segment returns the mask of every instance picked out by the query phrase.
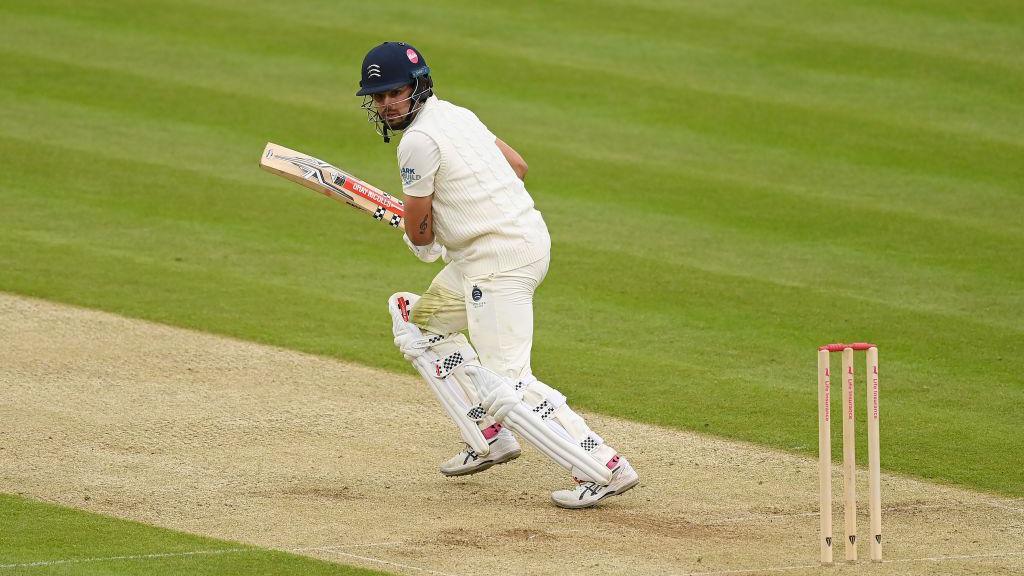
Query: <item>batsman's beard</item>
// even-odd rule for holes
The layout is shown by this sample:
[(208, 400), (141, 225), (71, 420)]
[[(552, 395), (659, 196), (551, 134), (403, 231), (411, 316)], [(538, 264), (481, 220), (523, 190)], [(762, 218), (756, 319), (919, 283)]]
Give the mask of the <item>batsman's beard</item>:
[[(374, 126), (377, 133), (383, 137), (386, 143), (390, 141), (389, 132), (401, 131), (407, 129), (428, 98), (433, 95), (432, 82), (421, 82), (421, 78), (417, 78), (411, 94), (408, 98), (388, 104), (383, 113), (381, 109), (373, 99), (373, 95), (366, 95), (361, 106), (367, 113), (367, 118)], [(389, 118), (387, 112), (402, 108), (408, 104), (408, 111), (403, 114), (399, 114)]]

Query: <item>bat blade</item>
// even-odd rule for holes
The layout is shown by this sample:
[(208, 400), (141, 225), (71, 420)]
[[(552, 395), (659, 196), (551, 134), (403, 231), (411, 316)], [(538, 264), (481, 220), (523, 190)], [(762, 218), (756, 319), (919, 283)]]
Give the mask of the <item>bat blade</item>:
[(262, 168), (371, 215), (375, 219), (387, 223), (393, 227), (404, 230), (404, 202), (346, 172), (330, 164), (312, 156), (272, 143), (268, 142), (259, 163)]

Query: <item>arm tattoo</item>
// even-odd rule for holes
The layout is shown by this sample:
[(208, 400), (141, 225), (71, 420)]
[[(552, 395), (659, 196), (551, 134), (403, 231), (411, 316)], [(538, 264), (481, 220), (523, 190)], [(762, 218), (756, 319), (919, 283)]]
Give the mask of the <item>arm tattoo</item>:
[(423, 219), (419, 225), (419, 232), (421, 235), (426, 233), (428, 224), (428, 215), (425, 215)]

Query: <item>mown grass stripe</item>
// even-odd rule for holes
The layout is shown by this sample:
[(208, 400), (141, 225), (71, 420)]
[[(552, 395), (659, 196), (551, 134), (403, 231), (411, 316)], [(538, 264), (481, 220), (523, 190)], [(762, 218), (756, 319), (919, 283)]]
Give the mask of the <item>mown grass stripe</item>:
[[(1016, 59), (1024, 41), (1011, 27), (1021, 16), (1008, 4), (973, 6), (792, 1), (757, 4), (730, 2), (588, 6), (534, 2), (468, 11), (455, 4), (434, 4), (414, 23), (397, 6), (249, 3), (153, 2), (144, 12), (127, 3), (6, 2), (0, 9), (11, 32), (0, 39), (8, 73), (0, 90), (0, 195), (0, 287), (405, 370), (381, 332), (378, 303), (392, 290), (426, 285), (434, 270), (411, 262), (395, 239), (325, 200), (277, 182), (255, 168), (255, 152), (269, 139), (323, 156), (386, 189), (398, 190), (393, 148), (381, 146), (355, 108), (355, 67), (382, 31), (351, 25), (368, 15), (396, 25), (386, 32), (416, 42), (430, 57), (441, 95), (474, 108), (492, 129), (523, 152), (532, 166), (528, 184), (548, 220), (555, 240), (554, 265), (537, 299), (536, 369), (582, 406), (807, 451), (813, 434), (802, 372), (806, 351), (825, 340), (870, 338), (884, 342), (892, 424), (906, 440), (885, 459), (886, 467), (1014, 493), (1024, 486), (1020, 473), (984, 459), (986, 450), (1015, 462), (1023, 447), (1005, 445), (1020, 387), (1007, 361), (1022, 344), (1024, 265), (1011, 256), (1023, 250), (1024, 104)], [(33, 168), (41, 162), (61, 173), (58, 187)], [(938, 432), (927, 425), (932, 417), (952, 421)]]
[(142, 573), (155, 576), (178, 574), (213, 575), (294, 574), (326, 576), (366, 576), (384, 574), (378, 571), (348, 566), (299, 555), (299, 553), (344, 548), (359, 548), (362, 544), (299, 548), (292, 550), (278, 550), (254, 547), (176, 531), (7, 494), (0, 494), (0, 530), (4, 535), (4, 545), (0, 551), (0, 572), (32, 574), (69, 574)]
[[(865, 113), (855, 120), (867, 122), (877, 122), (879, 121), (876, 114), (869, 114)], [(823, 101), (819, 100), (819, 101), (814, 102), (813, 108), (819, 110), (827, 110), (831, 107), (826, 106)], [(760, 92), (761, 93), (748, 94), (741, 96), (745, 98), (753, 98), (757, 99), (764, 98), (766, 94), (765, 92)], [(932, 129), (948, 132), (948, 128), (941, 124), (937, 124)], [(676, 81), (676, 77), (674, 76), (666, 79), (666, 85), (673, 86)], [(169, 71), (180, 76), (180, 67), (167, 67)], [(508, 57), (507, 49), (500, 52), (496, 52), (496, 55), (503, 57)], [(545, 54), (540, 54), (537, 56), (529, 58), (532, 61), (538, 61), (538, 58), (545, 58)], [(705, 90), (715, 95), (724, 93), (718, 90)], [(633, 75), (635, 76), (626, 76), (632, 82), (639, 79), (639, 76)], [(920, 125), (918, 129), (928, 129), (928, 125)], [(324, 69), (330, 69), (329, 63), (325, 63)], [(1009, 102), (1017, 102), (1016, 97), (1009, 100)], [(983, 137), (983, 134), (975, 134), (976, 137)], [(588, 75), (593, 69), (593, 67), (587, 70)], [(480, 46), (485, 50), (487, 47), (485, 44)], [(797, 103), (792, 101), (787, 103), (792, 105)], [(974, 81), (968, 86), (975, 86)], [(623, 74), (625, 73), (616, 71), (616, 74)], [(954, 78), (962, 78), (958, 75), (955, 75)], [(895, 119), (901, 118), (906, 115), (901, 115)], [(900, 77), (901, 81), (905, 81), (905, 78)], [(134, 33), (136, 32), (129, 29), (129, 32)], [(912, 112), (912, 107), (911, 109), (905, 112)], [(693, 88), (690, 84), (687, 88)], [(944, 67), (939, 67), (939, 69), (944, 69)], [(948, 85), (944, 89), (948, 90)], [(495, 50), (491, 46), (490, 49)], [(1014, 92), (1013, 88), (1010, 92)], [(782, 102), (778, 102), (778, 104), (782, 104)], [(933, 117), (933, 120), (938, 119)], [(884, 89), (879, 91), (885, 91)]]

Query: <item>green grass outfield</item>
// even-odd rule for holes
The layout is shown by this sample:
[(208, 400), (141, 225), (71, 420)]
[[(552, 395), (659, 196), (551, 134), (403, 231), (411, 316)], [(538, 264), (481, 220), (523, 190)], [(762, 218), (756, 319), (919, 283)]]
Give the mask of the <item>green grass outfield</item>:
[(317, 2), (49, 2), (6, 0), (0, 7), (0, 289), (409, 372), (393, 345), (384, 301), (394, 290), (422, 291), (437, 268), (416, 262), (394, 231), (255, 167), (266, 139), (319, 156), (391, 191), (400, 190), (393, 149), (374, 135), (354, 97), (362, 55), (380, 40), (406, 39), (424, 51), (442, 97), (469, 107), (530, 162), (529, 187), (547, 220), (554, 240), (552, 269), (538, 295), (534, 371), (582, 408), (811, 454), (816, 450), (815, 347), (824, 342), (869, 339), (880, 345), (883, 468), (1015, 497), (1024, 496), (1024, 444), (1016, 416), (1024, 404), (1024, 380), (1016, 363), (1024, 346), (1024, 15), (1020, 2), (901, 1), (707, 2), (519, 2), (505, 7), (453, 2), (424, 5)]
[(185, 574), (204, 576), (297, 574), (316, 576), (371, 576), (385, 573), (345, 566), (278, 551), (273, 551), (150, 527), (145, 525), (0, 494), (0, 532), (5, 536), (0, 550), (0, 573), (18, 575), (105, 575), (109, 574), (159, 576)]

